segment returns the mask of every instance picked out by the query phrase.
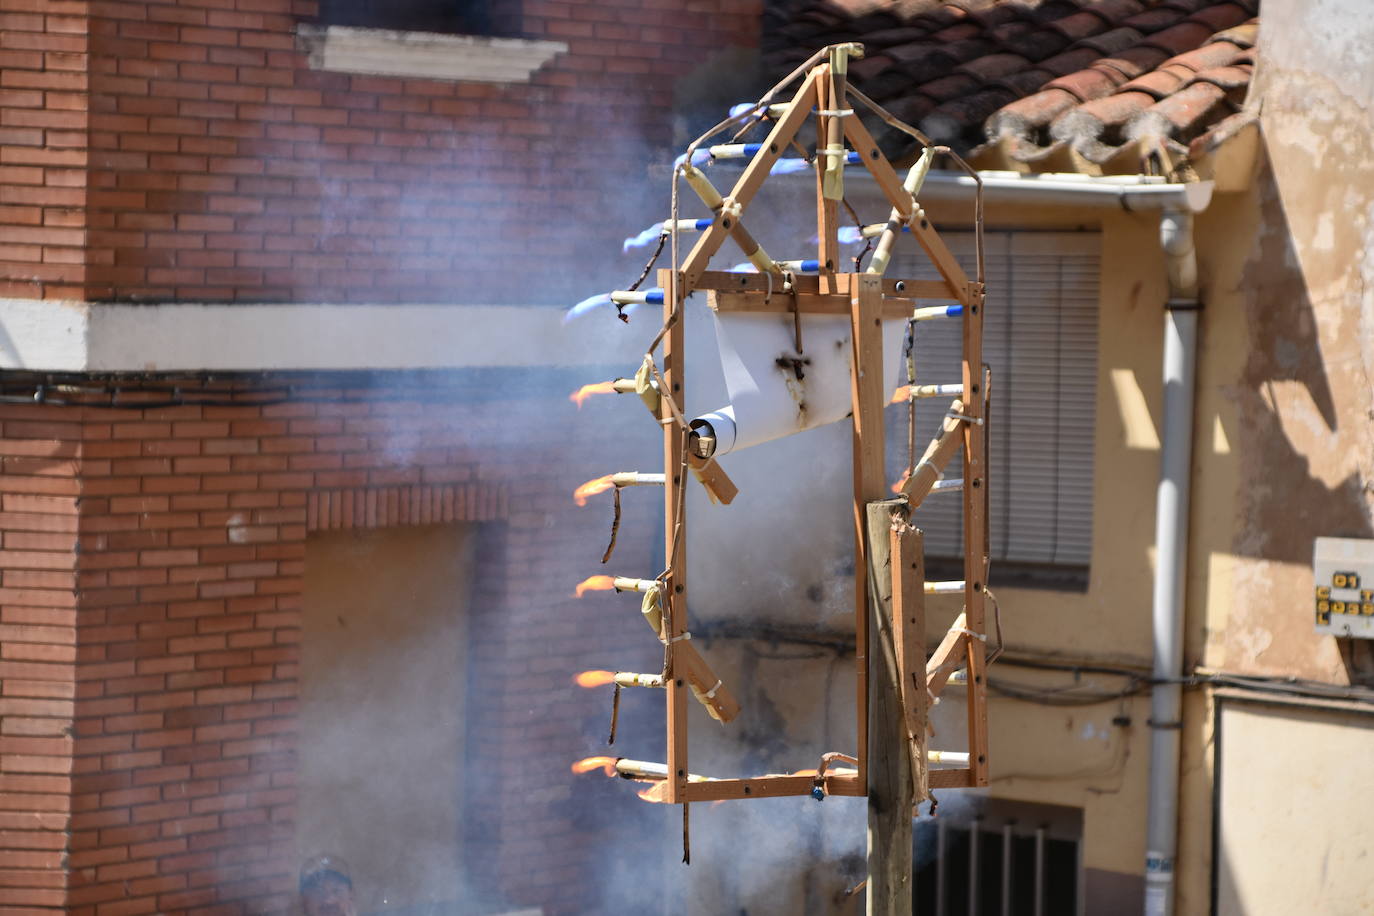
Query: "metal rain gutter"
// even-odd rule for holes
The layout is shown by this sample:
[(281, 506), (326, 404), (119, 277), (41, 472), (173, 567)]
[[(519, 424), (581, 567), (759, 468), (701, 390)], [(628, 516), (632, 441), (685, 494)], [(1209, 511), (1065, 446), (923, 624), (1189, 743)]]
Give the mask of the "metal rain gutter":
[[(1130, 211), (1170, 209), (1200, 212), (1209, 205), (1214, 187), (1211, 181), (1172, 183), (1150, 176), (1087, 176), (1075, 174), (1051, 174), (1031, 175), (1002, 171), (983, 171), (978, 174), (982, 180), (985, 201), (989, 203), (1117, 208)], [(927, 178), (920, 195), (923, 200), (964, 199), (973, 194), (976, 184), (972, 177), (960, 172), (932, 171)]]

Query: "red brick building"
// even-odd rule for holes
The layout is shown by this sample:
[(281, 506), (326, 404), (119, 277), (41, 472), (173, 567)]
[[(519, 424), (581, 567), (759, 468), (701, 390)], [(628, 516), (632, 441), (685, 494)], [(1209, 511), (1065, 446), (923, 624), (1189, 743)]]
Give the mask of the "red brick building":
[[(383, 580), (374, 551), (400, 550), (402, 580), (425, 576), (424, 544), (464, 543), (462, 560), (424, 595), (388, 584), (399, 608), (461, 586), (464, 630), (442, 691), (430, 685), (400, 708), (425, 723), (454, 722), (441, 770), (454, 776), (444, 829), (455, 877), (427, 879), (383, 858), (399, 841), (377, 829), (377, 860), (352, 863), (360, 880), (388, 872), (416, 893), (386, 906), (419, 905), (446, 892), (494, 911), (523, 905), (576, 913), (598, 898), (585, 831), (605, 828), (578, 816), (564, 789), (570, 747), (594, 753), (602, 706), (568, 698), (571, 672), (611, 664), (607, 651), (643, 645), (612, 618), (570, 601), (572, 584), (595, 569), (607, 518), (568, 500), (572, 485), (606, 470), (607, 448), (578, 434), (568, 389), (628, 369), (584, 348), (589, 340), (523, 343), (521, 335), (556, 327), (555, 305), (599, 288), (628, 214), (654, 209), (613, 196), (671, 141), (675, 83), (720, 50), (757, 44), (757, 3), (496, 3), (473, 21), (518, 39), (416, 38), (406, 21), (382, 22), (304, 0), (0, 0), (0, 280), (6, 313), (0, 417), (0, 912), (17, 913), (278, 912), (291, 906), (300, 856), (330, 850), (294, 848), (307, 794), (299, 751), (313, 545), (351, 531), (325, 567)], [(364, 782), (332, 796), (354, 822), (387, 818), (384, 791), (405, 778), (369, 757)], [(622, 531), (621, 560), (648, 566), (653, 515)], [(344, 684), (381, 675), (363, 665), (335, 673)], [(361, 22), (404, 31), (358, 34), (336, 24)], [(612, 425), (625, 408), (587, 407)], [(386, 628), (364, 648), (383, 652)], [(392, 548), (363, 532), (391, 532)]]

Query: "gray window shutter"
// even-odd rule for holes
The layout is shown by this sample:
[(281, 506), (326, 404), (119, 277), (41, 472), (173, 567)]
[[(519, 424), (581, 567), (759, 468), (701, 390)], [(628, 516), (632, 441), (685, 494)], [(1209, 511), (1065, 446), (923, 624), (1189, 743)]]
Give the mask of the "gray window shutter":
[[(1088, 566), (1090, 558), (1100, 236), (1096, 233), (1020, 232), (997, 231), (985, 233), (987, 296), (984, 355), (992, 370), (989, 452), (990, 548), (993, 560), (1053, 566)], [(917, 383), (960, 382), (960, 323), (953, 319), (922, 322), (916, 328)], [(956, 493), (929, 495), (915, 517), (925, 532), (927, 555), (954, 557), (961, 553), (961, 499)], [(904, 406), (888, 411), (889, 464), (895, 478), (907, 465), (907, 428)], [(916, 403), (916, 457), (938, 428), (949, 403), (942, 398)], [(937, 275), (923, 255), (907, 249), (888, 273), (935, 279)], [(972, 234), (942, 234), (971, 277), (975, 271)], [(894, 367), (894, 386), (905, 382), (905, 364)], [(945, 476), (958, 478), (961, 456), (951, 462)]]

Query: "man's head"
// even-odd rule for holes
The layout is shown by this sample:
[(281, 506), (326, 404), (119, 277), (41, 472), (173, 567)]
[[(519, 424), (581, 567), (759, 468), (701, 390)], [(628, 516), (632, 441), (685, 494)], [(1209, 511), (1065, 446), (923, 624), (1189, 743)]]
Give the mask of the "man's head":
[(299, 884), (302, 903), (306, 916), (356, 916), (352, 882), (347, 865), (340, 857), (327, 855), (314, 857), (302, 867)]

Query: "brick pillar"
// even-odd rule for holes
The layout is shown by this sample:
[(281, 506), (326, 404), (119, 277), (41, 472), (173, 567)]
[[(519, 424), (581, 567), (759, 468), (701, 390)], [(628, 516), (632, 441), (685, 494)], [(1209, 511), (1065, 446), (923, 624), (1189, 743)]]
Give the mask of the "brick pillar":
[(260, 436), (274, 426), (257, 407), (179, 407), (138, 411), (87, 410), (85, 481), (81, 510), (78, 695), (69, 903), (74, 913), (263, 912), (283, 910), (289, 898), (298, 643), (306, 504), (283, 455), (261, 454)]
[(66, 887), (65, 865), (71, 781), (73, 699), (75, 683), (76, 601), (75, 547), (82, 426), (71, 412), (37, 406), (0, 405), (0, 532), (0, 741), (0, 912), (61, 911)]

